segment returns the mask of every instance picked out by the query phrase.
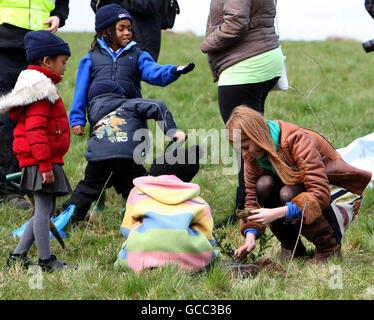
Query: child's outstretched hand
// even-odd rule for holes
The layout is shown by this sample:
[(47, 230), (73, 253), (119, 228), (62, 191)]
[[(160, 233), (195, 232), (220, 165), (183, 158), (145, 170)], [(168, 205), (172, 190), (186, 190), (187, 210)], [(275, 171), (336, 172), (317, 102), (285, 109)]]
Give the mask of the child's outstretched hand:
[(176, 75), (184, 74), (188, 73), (194, 69), (195, 65), (193, 62), (190, 62), (189, 64), (185, 66), (180, 66), (176, 67), (171, 71)]
[(172, 139), (175, 140), (176, 140), (177, 143), (183, 143), (181, 142), (185, 141), (186, 135), (183, 131), (178, 131), (173, 135)]
[(75, 126), (71, 129), (73, 129), (73, 133), (76, 135), (81, 136), (84, 134), (84, 126), (82, 125), (79, 125)]

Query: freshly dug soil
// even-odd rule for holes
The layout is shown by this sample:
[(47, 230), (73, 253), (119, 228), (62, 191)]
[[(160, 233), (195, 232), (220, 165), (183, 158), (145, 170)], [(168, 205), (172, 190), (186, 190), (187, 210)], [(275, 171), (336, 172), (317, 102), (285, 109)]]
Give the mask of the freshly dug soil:
[(261, 271), (262, 270), (265, 270), (275, 272), (279, 272), (285, 274), (286, 274), (286, 272), (285, 268), (278, 264), (277, 264), (269, 259), (264, 259), (256, 262), (255, 265), (259, 267)]

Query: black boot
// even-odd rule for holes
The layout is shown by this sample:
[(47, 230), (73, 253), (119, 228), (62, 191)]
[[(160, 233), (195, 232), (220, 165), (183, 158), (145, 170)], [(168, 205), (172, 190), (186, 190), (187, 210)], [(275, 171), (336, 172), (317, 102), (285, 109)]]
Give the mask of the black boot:
[(7, 266), (10, 268), (18, 264), (23, 268), (28, 269), (28, 268), (30, 265), (34, 265), (34, 263), (30, 258), (26, 256), (26, 253), (18, 254), (11, 252), (7, 260)]
[(54, 255), (50, 255), (52, 256), (48, 259), (40, 259), (39, 257), (39, 261), (38, 265), (42, 268), (42, 271), (46, 271), (51, 272), (55, 270), (59, 270), (67, 268), (68, 269), (74, 269), (78, 268), (76, 266), (68, 265), (65, 263), (56, 258), (56, 256)]
[[(283, 219), (278, 219), (269, 224), (269, 227), (275, 236), (281, 243), (281, 258), (290, 258), (295, 247), (298, 236), (299, 231), (298, 230), (300, 227), (300, 223), (293, 224), (288, 222)], [(307, 257), (308, 255), (307, 251), (304, 245), (300, 239), (299, 239), (296, 247), (294, 257), (296, 258), (303, 257)]]
[(26, 200), (24, 196), (20, 194), (15, 193), (7, 195), (6, 199), (11, 206), (17, 209), (28, 210), (32, 208), (32, 204), (30, 201)]

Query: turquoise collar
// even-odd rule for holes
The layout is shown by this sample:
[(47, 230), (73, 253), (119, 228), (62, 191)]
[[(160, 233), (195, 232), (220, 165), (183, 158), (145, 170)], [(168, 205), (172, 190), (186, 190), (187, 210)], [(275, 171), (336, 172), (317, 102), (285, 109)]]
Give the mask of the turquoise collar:
[[(266, 120), (266, 121), (268, 125), (270, 134), (272, 138), (276, 151), (278, 151), (279, 142), (280, 134), (280, 128), (277, 122), (269, 120)], [(271, 171), (276, 174), (275, 170), (270, 163), (268, 158), (268, 154), (266, 152), (264, 157), (260, 159), (256, 159), (260, 166)]]

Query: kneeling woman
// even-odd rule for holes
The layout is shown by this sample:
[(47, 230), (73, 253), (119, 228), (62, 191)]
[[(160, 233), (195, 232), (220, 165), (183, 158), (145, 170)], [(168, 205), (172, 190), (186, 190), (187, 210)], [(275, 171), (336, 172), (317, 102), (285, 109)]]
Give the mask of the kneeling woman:
[(300, 239), (296, 246), (300, 226), (302, 235), (314, 244), (316, 248), (313, 259), (319, 262), (327, 261), (331, 256), (341, 254), (341, 240), (347, 225), (358, 211), (364, 190), (371, 179), (371, 173), (354, 167), (345, 162), (327, 140), (316, 132), (279, 120), (273, 121), (265, 120), (261, 114), (245, 106), (240, 106), (235, 108), (226, 124), (230, 142), (236, 146), (239, 142), (244, 160), (244, 174), (246, 190), (245, 208), (254, 214), (240, 220), (241, 234), (246, 238), (244, 245), (235, 251), (237, 256), (250, 252), (255, 246), (256, 240), (268, 225), (281, 244), (281, 256), (290, 256), (296, 245), (295, 257), (306, 255), (305, 248)]

